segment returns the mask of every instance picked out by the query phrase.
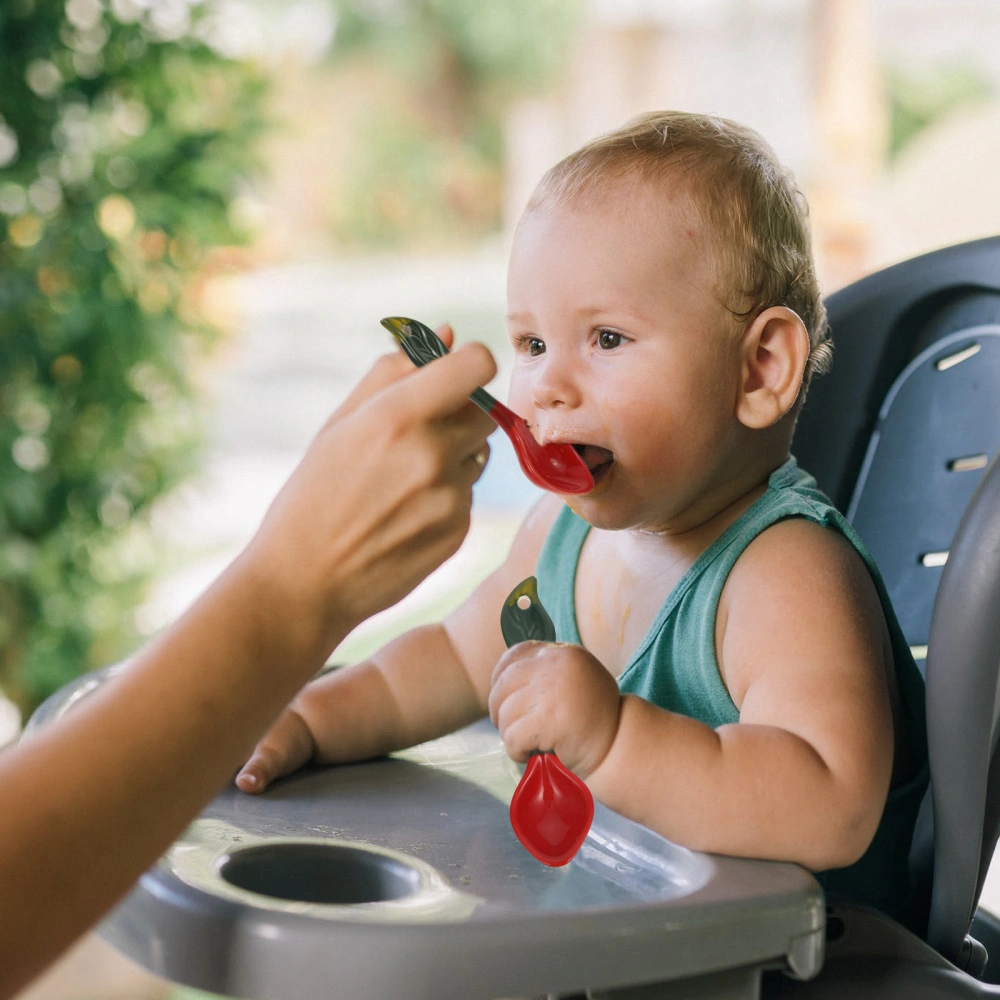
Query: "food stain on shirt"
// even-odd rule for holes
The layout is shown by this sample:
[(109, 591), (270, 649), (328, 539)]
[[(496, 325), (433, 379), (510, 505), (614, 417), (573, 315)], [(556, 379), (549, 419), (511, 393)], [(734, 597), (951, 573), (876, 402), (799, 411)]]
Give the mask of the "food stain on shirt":
[(619, 646), (620, 648), (624, 647), (626, 626), (631, 612), (631, 604), (627, 602), (622, 611), (619, 634)]

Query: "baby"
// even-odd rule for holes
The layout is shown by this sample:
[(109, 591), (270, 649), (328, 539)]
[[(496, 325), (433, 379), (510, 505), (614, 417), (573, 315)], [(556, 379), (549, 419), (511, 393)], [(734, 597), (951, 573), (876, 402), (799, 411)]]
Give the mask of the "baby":
[[(825, 366), (829, 353), (803, 198), (759, 135), (726, 119), (681, 113), (653, 113), (593, 141), (553, 167), (537, 187), (515, 234), (508, 275), (508, 332), (516, 357), (509, 402), (542, 442), (571, 442), (593, 473), (595, 488), (581, 497), (546, 496), (528, 513), (505, 562), (444, 622), (407, 632), (361, 663), (334, 672), (307, 686), (262, 740), (236, 780), (251, 793), (309, 761), (331, 764), (373, 757), (445, 734), (490, 713), (512, 758), (523, 762), (533, 750), (554, 750), (606, 806), (698, 851), (798, 862), (816, 873), (824, 885), (903, 917), (910, 891), (907, 858), (916, 812), (927, 781), (923, 686), (874, 565), (857, 536), (789, 453), (796, 416), (811, 376)], [(561, 641), (505, 647), (498, 621), (503, 600), (517, 583), (533, 574)]]

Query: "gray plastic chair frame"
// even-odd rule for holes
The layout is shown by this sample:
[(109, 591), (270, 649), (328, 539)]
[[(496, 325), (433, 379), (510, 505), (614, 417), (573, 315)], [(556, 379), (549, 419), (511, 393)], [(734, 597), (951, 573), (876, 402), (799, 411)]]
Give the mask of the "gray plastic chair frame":
[(927, 943), (960, 968), (966, 967), (971, 956), (967, 935), (1000, 831), (1000, 777), (997, 751), (1000, 689), (1000, 457), (994, 457), (964, 514), (954, 537), (938, 590), (931, 625), (927, 669), (928, 738), (931, 749), (931, 785), (934, 808), (935, 863)]

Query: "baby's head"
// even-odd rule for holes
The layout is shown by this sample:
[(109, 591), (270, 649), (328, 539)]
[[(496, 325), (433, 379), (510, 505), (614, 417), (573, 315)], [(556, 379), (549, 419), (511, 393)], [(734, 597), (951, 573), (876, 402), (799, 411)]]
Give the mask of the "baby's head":
[(752, 130), (717, 117), (660, 111), (644, 116), (586, 145), (553, 167), (538, 185), (519, 224), (512, 251), (508, 283), (509, 331), (516, 357), (510, 400), (542, 440), (572, 441), (592, 468), (597, 485), (592, 495), (572, 501), (575, 510), (600, 527), (683, 523), (705, 495), (717, 495), (787, 453), (795, 415), (809, 379), (829, 362), (825, 314), (815, 276), (804, 199), (768, 145)]

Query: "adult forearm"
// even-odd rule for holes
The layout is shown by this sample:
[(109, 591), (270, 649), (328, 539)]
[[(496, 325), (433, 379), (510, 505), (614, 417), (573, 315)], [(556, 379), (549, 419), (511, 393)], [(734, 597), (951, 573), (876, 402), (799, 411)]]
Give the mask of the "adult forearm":
[[(200, 808), (223, 786), (263, 730), (300, 685), (322, 665), (338, 626), (328, 626), (310, 638), (307, 631), (275, 627), (273, 617), (280, 610), (259, 597), (258, 580), (230, 569), (177, 625), (144, 650), (124, 673), (69, 712), (66, 717), (0, 756), (0, 886), (0, 997), (8, 996), (36, 974), (123, 896), (135, 879), (166, 849)], [(338, 627), (345, 635), (350, 623)]]
[(38, 735), (0, 757), (0, 998), (10, 995), (106, 911), (232, 775), (268, 725), (353, 626), (400, 599), (458, 548), (468, 528), (472, 486), (482, 470), (474, 458), (495, 426), (466, 396), (496, 373), (487, 349), (472, 344), (415, 373), (403, 355), (381, 359), (323, 428), (276, 499), (247, 550), (176, 625), (136, 657), (131, 668)]

